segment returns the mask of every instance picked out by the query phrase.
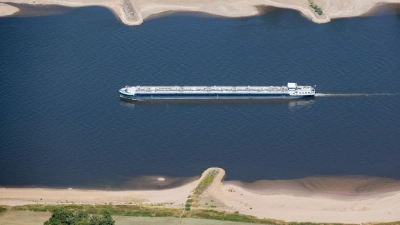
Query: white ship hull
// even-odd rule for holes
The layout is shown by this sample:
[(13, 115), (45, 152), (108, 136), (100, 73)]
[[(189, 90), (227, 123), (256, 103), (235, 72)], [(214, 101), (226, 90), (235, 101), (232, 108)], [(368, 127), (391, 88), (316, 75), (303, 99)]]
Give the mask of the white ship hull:
[(314, 97), (315, 93), (315, 89), (310, 86), (298, 86), (294, 83), (288, 83), (288, 86), (215, 86), (211, 87), (203, 86), (145, 86), (127, 87), (120, 89), (120, 97), (125, 99), (138, 100), (177, 99), (234, 99), (293, 99)]

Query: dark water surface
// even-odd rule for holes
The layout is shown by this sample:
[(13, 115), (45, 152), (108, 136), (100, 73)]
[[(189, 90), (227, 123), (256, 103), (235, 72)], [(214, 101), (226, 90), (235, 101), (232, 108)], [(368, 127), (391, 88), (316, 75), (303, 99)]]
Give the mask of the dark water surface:
[[(126, 187), (131, 179), (139, 176), (157, 174), (172, 177), (189, 177), (198, 175), (208, 167), (215, 166), (225, 168), (228, 178), (249, 181), (264, 179), (290, 179), (311, 176), (352, 175), (378, 176), (400, 179), (400, 15), (389, 15), (335, 20), (318, 26), (291, 10), (275, 10), (261, 16), (236, 19), (208, 17), (183, 13), (150, 20), (139, 26), (132, 27), (124, 25), (107, 9), (96, 7), (74, 9), (66, 14), (19, 18), (9, 17), (0, 19), (0, 186), (71, 186)], [(119, 101), (118, 89), (126, 85), (286, 85), (287, 81), (312, 85), (316, 84), (320, 96), (308, 101), (206, 102), (166, 102), (133, 104)]]

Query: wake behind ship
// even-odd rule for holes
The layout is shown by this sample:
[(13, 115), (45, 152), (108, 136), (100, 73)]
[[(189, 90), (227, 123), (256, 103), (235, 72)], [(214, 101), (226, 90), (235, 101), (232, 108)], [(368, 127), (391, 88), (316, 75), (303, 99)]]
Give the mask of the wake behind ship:
[(121, 98), (126, 99), (142, 101), (142, 100), (175, 99), (232, 99), (285, 99), (306, 98), (315, 96), (315, 88), (311, 86), (298, 86), (297, 83), (288, 83), (287, 86), (127, 86), (119, 90)]

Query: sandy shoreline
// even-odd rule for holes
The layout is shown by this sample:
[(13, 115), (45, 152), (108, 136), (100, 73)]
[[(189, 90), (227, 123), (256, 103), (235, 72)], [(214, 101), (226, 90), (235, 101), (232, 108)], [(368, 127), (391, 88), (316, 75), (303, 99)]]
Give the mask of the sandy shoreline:
[(302, 15), (316, 23), (324, 23), (328, 22), (332, 19), (339, 18), (361, 16), (373, 10), (375, 6), (380, 6), (387, 4), (400, 3), (400, 0), (338, 0), (334, 1), (328, 0), (313, 0), (323, 11), (323, 15), (318, 15), (309, 5), (309, 0), (208, 0), (36, 0), (36, 2), (25, 0), (0, 0), (0, 16), (9, 16), (19, 11), (16, 7), (8, 5), (7, 3), (39, 5), (59, 5), (72, 7), (93, 6), (102, 6), (110, 9), (120, 18), (122, 22), (128, 25), (139, 25), (146, 19), (152, 16), (163, 13), (173, 11), (180, 11), (201, 12), (224, 17), (244, 17), (258, 15), (260, 14), (256, 7), (263, 6), (270, 6), (278, 8), (285, 8), (299, 11)]
[(0, 205), (53, 204), (86, 204), (143, 205), (157, 204), (165, 207), (182, 208), (188, 197), (210, 170), (215, 169), (220, 171), (212, 183), (199, 198), (200, 208), (208, 208), (214, 204), (217, 210), (234, 211), (263, 218), (302, 222), (330, 222), (353, 223), (400, 221), (400, 181), (383, 178), (349, 177), (317, 178), (308, 178), (284, 181), (260, 181), (253, 183), (244, 183), (236, 181), (222, 182), (225, 170), (217, 168), (211, 168), (202, 173), (201, 178), (178, 187), (162, 190), (135, 190), (119, 191), (64, 189), (30, 188), (0, 188)]
[(19, 11), (20, 10), (16, 7), (6, 4), (0, 3), (0, 17), (12, 15)]

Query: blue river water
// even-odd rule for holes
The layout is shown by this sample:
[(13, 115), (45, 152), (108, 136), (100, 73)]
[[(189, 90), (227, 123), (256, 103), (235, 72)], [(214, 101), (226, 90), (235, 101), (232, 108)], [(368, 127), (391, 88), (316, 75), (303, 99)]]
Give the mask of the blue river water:
[[(141, 26), (125, 26), (107, 9), (99, 7), (73, 9), (53, 15), (0, 18), (0, 186), (32, 186), (129, 187), (128, 180), (147, 175), (160, 175), (170, 177), (193, 177), (213, 166), (225, 168), (228, 180), (235, 179), (250, 182), (262, 179), (292, 179), (313, 176), (331, 176), (354, 175), (386, 177), (400, 180), (400, 16), (395, 14), (334, 20), (326, 24), (316, 24), (302, 17), (298, 12), (289, 10), (273, 10), (261, 16), (234, 19), (215, 17), (198, 14), (178, 13), (145, 21)], [(120, 101), (117, 90), (127, 85), (286, 85), (288, 81), (304, 85), (315, 85), (319, 95), (309, 101), (241, 101), (163, 102), (134, 104)]]

